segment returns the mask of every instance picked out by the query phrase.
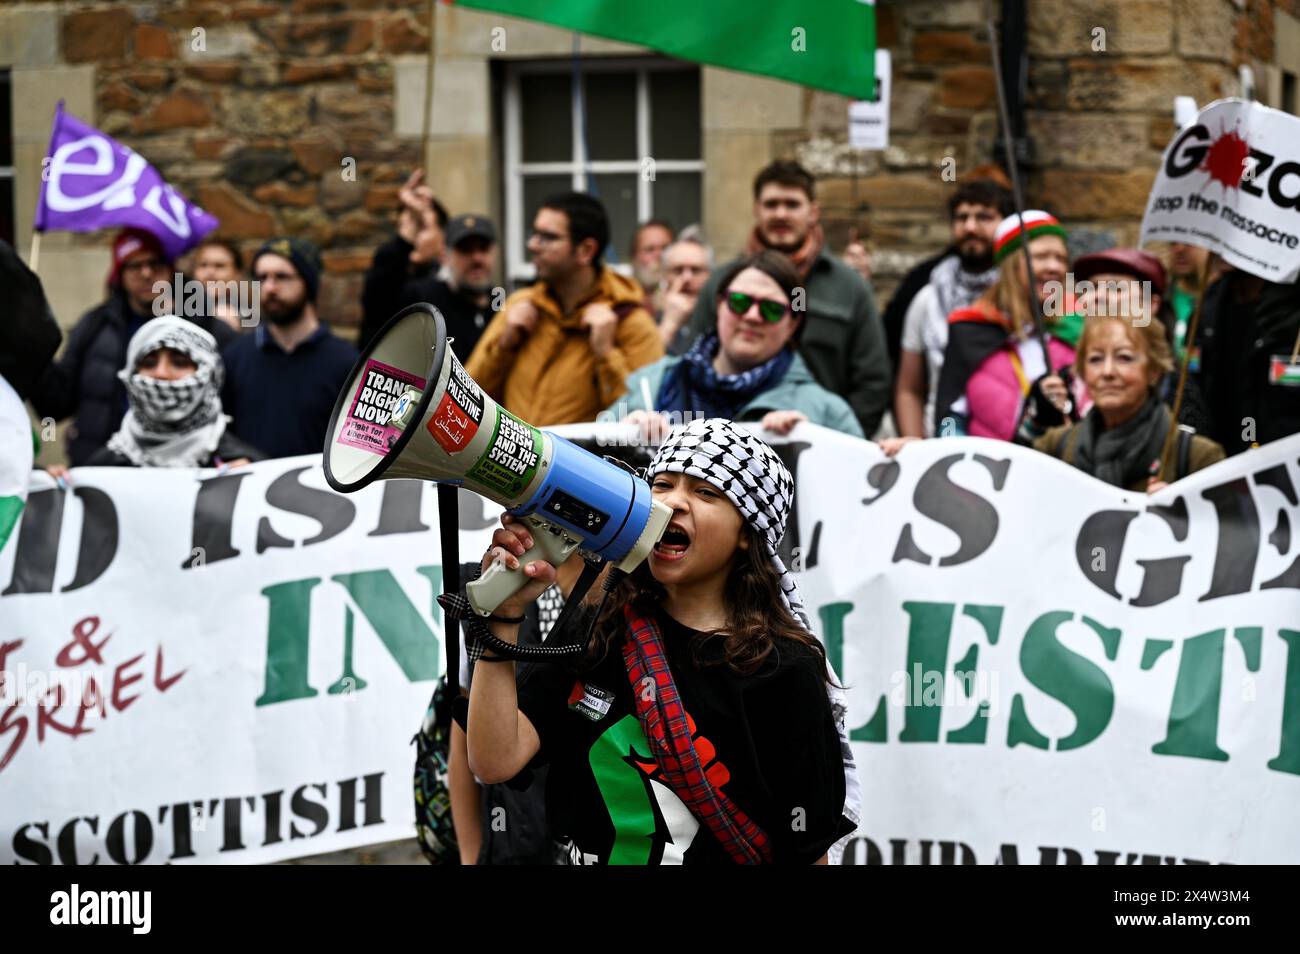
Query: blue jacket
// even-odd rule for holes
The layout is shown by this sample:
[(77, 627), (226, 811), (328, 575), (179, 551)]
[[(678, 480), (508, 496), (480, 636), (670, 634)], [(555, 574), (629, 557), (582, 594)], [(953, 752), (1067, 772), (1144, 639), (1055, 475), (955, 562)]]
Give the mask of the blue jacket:
[[(735, 421), (758, 421), (770, 410), (795, 410), (804, 413), (810, 422), (860, 438), (864, 436), (860, 423), (849, 404), (817, 383), (800, 355), (796, 353), (787, 372), (775, 386), (761, 393), (740, 409)], [(644, 381), (652, 400), (656, 401), (665, 373), (683, 359), (679, 356), (670, 356), (636, 370), (627, 379), (627, 392), (601, 416), (606, 419), (620, 420), (634, 410), (653, 410), (646, 407)]]

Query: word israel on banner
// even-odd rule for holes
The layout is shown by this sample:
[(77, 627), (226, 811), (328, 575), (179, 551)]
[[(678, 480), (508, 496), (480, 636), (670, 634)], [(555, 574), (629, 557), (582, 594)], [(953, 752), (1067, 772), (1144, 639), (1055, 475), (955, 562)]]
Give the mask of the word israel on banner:
[(79, 232), (133, 225), (157, 236), (168, 256), (175, 258), (192, 248), (219, 225), (219, 220), (184, 198), (138, 153), (64, 111), (62, 100), (57, 107), (47, 156), (44, 162), (43, 183), (34, 221), (37, 232), (64, 230)]
[(1208, 104), (1192, 123), (1181, 129), (1167, 148), (1148, 201), (1140, 235), (1141, 244), (1150, 240), (1187, 243), (1208, 248), (1233, 266), (1273, 282), (1292, 283), (1300, 273), (1300, 123), (1300, 118), (1247, 100), (1227, 99)]
[[(1300, 435), (1233, 457), (1148, 497), (1107, 486), (1057, 460), (1019, 446), (972, 437), (917, 441), (890, 460), (873, 444), (803, 423), (784, 438), (764, 433), (796, 478), (796, 504), (780, 550), (848, 694), (847, 724), (863, 787), (863, 820), (844, 857), (853, 864), (1296, 863), (1300, 854), (1300, 542), (1277, 528), (1300, 525)], [(328, 489), (317, 456), (263, 461), (234, 471), (77, 467), (68, 492), (36, 473), (20, 523), (0, 556), (0, 864), (266, 862), (413, 836), (412, 740), (444, 661), (436, 494), (428, 481), (382, 481), (347, 496)], [(571, 425), (554, 430), (590, 450), (644, 465), (649, 455), (617, 425)], [(458, 518), (464, 558), (485, 552), (501, 509), (462, 490)]]

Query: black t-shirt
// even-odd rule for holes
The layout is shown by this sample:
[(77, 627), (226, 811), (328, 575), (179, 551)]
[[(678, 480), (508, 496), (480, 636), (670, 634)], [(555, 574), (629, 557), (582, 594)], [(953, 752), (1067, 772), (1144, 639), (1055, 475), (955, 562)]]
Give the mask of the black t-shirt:
[[(679, 695), (695, 727), (695, 745), (708, 778), (768, 834), (776, 863), (811, 864), (854, 827), (842, 814), (845, 795), (844, 767), (820, 661), (811, 649), (784, 638), (754, 674), (740, 675), (725, 664), (696, 665), (693, 660), (696, 633), (660, 610), (658, 617), (671, 670)], [(559, 664), (534, 666), (519, 687), (519, 706), (537, 730), (542, 746), (533, 764), (548, 764), (547, 809), (553, 830), (574, 840), (570, 858), (577, 864), (731, 864), (731, 859), (716, 836), (692, 814), (668, 786), (652, 757), (634, 706), (633, 692), (619, 647), (613, 647), (603, 661), (577, 669)], [(702, 663), (721, 658), (721, 639), (703, 641)]]

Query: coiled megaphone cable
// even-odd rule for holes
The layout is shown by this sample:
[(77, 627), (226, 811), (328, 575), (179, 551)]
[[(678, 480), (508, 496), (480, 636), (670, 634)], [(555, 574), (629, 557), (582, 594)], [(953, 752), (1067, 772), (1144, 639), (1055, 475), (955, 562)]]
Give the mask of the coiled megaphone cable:
[[(583, 570), (571, 591), (546, 641), (538, 645), (522, 646), (504, 641), (490, 631), (488, 619), (473, 611), (464, 592), (438, 595), (437, 601), (443, 608), (445, 617), (450, 620), (465, 621), (470, 640), (481, 649), (476, 660), (488, 662), (521, 661), (566, 661), (579, 656), (586, 651), (592, 631), (603, 613), (609, 594), (627, 574), (612, 566), (602, 588), (602, 595), (595, 614), (590, 621), (584, 638), (575, 642), (559, 643), (555, 638), (564, 632), (566, 625), (576, 614), (576, 610), (605, 565), (602, 560), (585, 560)], [(483, 648), (496, 654), (491, 657), (481, 655)]]

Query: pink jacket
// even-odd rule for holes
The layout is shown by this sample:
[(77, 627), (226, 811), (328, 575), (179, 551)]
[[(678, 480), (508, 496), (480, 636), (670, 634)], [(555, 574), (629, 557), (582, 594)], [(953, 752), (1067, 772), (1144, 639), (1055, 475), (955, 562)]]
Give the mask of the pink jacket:
[[(1024, 399), (1021, 382), (1013, 364), (1014, 346), (1010, 343), (985, 358), (968, 380), (965, 392), (968, 409), (967, 434), (1009, 441), (1013, 439)], [(1057, 371), (1074, 363), (1075, 349), (1049, 335), (1048, 346), (1052, 370)], [(1074, 379), (1071, 394), (1081, 415), (1092, 405), (1081, 381)]]

